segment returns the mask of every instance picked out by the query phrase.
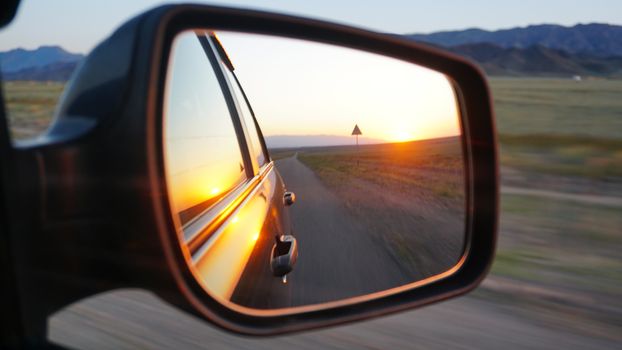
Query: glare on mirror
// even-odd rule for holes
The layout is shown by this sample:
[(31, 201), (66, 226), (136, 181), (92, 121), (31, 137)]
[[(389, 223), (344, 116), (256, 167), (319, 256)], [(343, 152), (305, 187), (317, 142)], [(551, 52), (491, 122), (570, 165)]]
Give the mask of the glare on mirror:
[(164, 146), (168, 192), (182, 247), (190, 268), (208, 293), (220, 301), (250, 311), (281, 309), (340, 301), (420, 285), (448, 275), (457, 266), (465, 247), (465, 181), (459, 110), (452, 84), (443, 74), (403, 61), (363, 51), (293, 39), (229, 32), (188, 31), (177, 36), (170, 54), (164, 105)]

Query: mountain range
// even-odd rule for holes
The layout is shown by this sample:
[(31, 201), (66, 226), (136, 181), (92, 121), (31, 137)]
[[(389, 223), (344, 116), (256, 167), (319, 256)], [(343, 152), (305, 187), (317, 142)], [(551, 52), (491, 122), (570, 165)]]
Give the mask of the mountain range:
[(553, 49), (540, 45), (535, 45), (524, 48), (505, 48), (489, 43), (478, 43), (454, 46), (447, 49), (455, 53), (469, 58), (475, 61), (491, 76), (556, 76), (560, 77), (583, 76), (622, 78), (622, 56), (615, 56), (601, 57), (588, 54), (572, 54), (562, 50)]
[(518, 76), (561, 76), (582, 75), (604, 77), (622, 77), (622, 26), (593, 23), (591, 24), (580, 24), (570, 27), (546, 24), (493, 31), (474, 29), (438, 32), (427, 34), (410, 34), (405, 36), (411, 39), (445, 48), (457, 54), (468, 57), (478, 63), (489, 75)]
[[(576, 75), (587, 76), (622, 78), (622, 26), (593, 23), (591, 24), (580, 24), (570, 27), (547, 24), (491, 31), (474, 28), (463, 30), (438, 32), (427, 34), (409, 34), (404, 36), (410, 39), (441, 47), (475, 61), (490, 75), (505, 76), (555, 76), (568, 77)], [(34, 50), (16, 49), (0, 53), (0, 67), (4, 80), (50, 80), (63, 81), (67, 80), (84, 55), (71, 53), (58, 46), (43, 46)]]
[(580, 24), (570, 27), (549, 24), (537, 25), (492, 31), (473, 28), (464, 30), (436, 32), (429, 34), (411, 34), (406, 36), (412, 39), (446, 47), (453, 47), (461, 45), (480, 43), (489, 43), (504, 48), (528, 48), (537, 45), (566, 52), (570, 54), (586, 54), (599, 57), (622, 56), (622, 26), (597, 23)]
[(0, 68), (4, 79), (12, 80), (66, 81), (69, 77), (77, 65), (84, 57), (84, 55), (71, 53), (58, 46), (42, 46), (33, 50), (26, 50), (21, 48), (0, 52)]

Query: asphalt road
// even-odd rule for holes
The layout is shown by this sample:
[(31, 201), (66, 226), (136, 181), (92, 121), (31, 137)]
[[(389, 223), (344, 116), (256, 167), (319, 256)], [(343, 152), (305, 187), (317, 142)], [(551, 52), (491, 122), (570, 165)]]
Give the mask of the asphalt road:
[(616, 341), (584, 334), (575, 330), (526, 317), (510, 304), (471, 297), (465, 297), (397, 315), (349, 325), (285, 336), (266, 338), (253, 338), (234, 335), (215, 328), (203, 321), (179, 311), (146, 291), (124, 290), (109, 293), (85, 300), (62, 311), (51, 318), (49, 324), (49, 339), (58, 344), (77, 349), (288, 349), (495, 349), (503, 348), (524, 349), (614, 349), (620, 347)]

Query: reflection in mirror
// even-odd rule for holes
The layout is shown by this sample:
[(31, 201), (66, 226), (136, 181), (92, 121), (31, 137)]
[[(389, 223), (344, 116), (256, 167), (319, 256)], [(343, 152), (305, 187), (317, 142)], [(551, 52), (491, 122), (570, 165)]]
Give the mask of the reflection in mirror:
[(452, 83), (442, 74), (407, 62), (362, 51), (299, 40), (240, 33), (201, 31), (180, 33), (173, 43), (168, 67), (164, 106), (164, 145), (168, 191), (182, 247), (191, 270), (208, 293), (229, 306), (236, 305), (249, 312), (321, 304), (388, 291), (403, 286), (427, 283), (450, 273), (460, 260), (465, 248), (465, 177), (459, 109)]

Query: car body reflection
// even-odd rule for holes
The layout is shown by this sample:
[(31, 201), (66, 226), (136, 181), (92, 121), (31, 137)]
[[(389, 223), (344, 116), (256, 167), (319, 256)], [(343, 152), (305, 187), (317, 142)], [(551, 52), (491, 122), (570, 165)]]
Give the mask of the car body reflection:
[(260, 262), (251, 262), (250, 257), (261, 237), (266, 238), (261, 240), (259, 249), (263, 250), (264, 241), (272, 242), (273, 235), (269, 212), (270, 205), (267, 199), (272, 197), (274, 193), (273, 187), (269, 180), (275, 176), (267, 176), (255, 189), (237, 211), (233, 213), (228, 221), (214, 233), (199, 251), (193, 257), (193, 262), (207, 289), (212, 293), (223, 299), (229, 300), (234, 292), (244, 271), (248, 265), (258, 264)]

